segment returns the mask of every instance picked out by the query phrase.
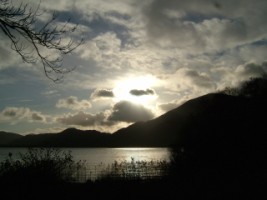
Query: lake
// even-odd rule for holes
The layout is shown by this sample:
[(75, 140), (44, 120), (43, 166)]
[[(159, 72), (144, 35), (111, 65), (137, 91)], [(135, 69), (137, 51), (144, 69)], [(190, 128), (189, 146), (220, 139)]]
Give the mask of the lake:
[[(142, 162), (155, 162), (153, 163), (160, 162), (169, 162), (170, 158), (170, 154), (168, 148), (62, 148), (60, 149), (67, 152), (70, 151), (74, 161), (85, 161), (86, 167), (85, 173), (83, 176), (83, 181), (89, 178), (93, 180), (97, 178), (102, 172), (107, 170), (116, 160), (117, 163), (121, 163)], [(27, 152), (27, 148), (0, 148), (0, 162), (7, 158), (9, 153), (11, 153), (14, 159), (18, 158), (19, 153), (23, 153)]]

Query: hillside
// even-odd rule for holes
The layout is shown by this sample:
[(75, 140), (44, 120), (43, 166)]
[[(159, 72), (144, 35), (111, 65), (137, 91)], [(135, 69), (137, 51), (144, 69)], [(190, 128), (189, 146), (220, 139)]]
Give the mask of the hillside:
[(24, 136), (15, 133), (11, 133), (2, 131), (0, 131), (0, 145), (4, 145), (10, 143), (12, 141), (23, 137)]
[(147, 122), (133, 124), (127, 128), (119, 130), (113, 134), (114, 136), (114, 140), (118, 141), (121, 145), (126, 144), (130, 146), (133, 145), (141, 146), (145, 145), (154, 146), (160, 146), (187, 145), (190, 143), (195, 146), (205, 142), (207, 143), (211, 141), (220, 143), (224, 142), (227, 143), (240, 137), (240, 139), (244, 139), (250, 135), (255, 134), (260, 131), (266, 131), (267, 127), (263, 126), (265, 120), (261, 117), (267, 112), (267, 106), (265, 106), (264, 101), (248, 98), (231, 96), (223, 94), (208, 94), (203, 96), (193, 99), (157, 118)]

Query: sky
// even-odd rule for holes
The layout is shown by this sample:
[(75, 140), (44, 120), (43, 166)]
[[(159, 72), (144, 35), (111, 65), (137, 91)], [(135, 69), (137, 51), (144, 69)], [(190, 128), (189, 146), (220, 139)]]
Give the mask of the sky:
[[(43, 14), (37, 17), (42, 23), (50, 19), (55, 12), (57, 16), (55, 25), (61, 25), (70, 18), (69, 26), (80, 25), (71, 38), (75, 41), (79, 41), (83, 37), (84, 43), (64, 58), (63, 67), (75, 67), (75, 71), (65, 74), (61, 83), (55, 83), (46, 77), (41, 63), (27, 64), (10, 48), (10, 41), (0, 29), (0, 130), (18, 133), (24, 135), (31, 133), (56, 133), (70, 127), (86, 130), (96, 130), (110, 133), (136, 122), (150, 120), (161, 115), (191, 99), (208, 93), (220, 91), (227, 87), (233, 87), (250, 78), (264, 75), (267, 71), (266, 53), (267, 49), (267, 0), (200, 0), (180, 0), (81, 0), (77, 1), (67, 0), (42, 0), (40, 6)], [(35, 0), (24, 1), (33, 7), (37, 6)]]

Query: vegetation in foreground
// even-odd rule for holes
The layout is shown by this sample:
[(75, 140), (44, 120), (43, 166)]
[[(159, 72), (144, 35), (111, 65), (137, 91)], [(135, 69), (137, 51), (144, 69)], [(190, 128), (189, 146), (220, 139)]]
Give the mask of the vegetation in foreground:
[(72, 156), (70, 152), (66, 152), (59, 149), (51, 148), (29, 148), (25, 154), (19, 154), (19, 159), (14, 159), (10, 152), (7, 159), (0, 163), (0, 179), (1, 183), (25, 182), (34, 184), (38, 182), (45, 183), (68, 182), (75, 181), (84, 169), (84, 163), (80, 162), (74, 162)]
[[(75, 181), (84, 175), (85, 163), (78, 162), (74, 162), (70, 152), (64, 152), (58, 149), (40, 148), (29, 149), (27, 153), (20, 155), (20, 159), (14, 160), (10, 154), (7, 159), (0, 164), (0, 182), (2, 190), (2, 195), (6, 195), (12, 199), (46, 199), (50, 198), (71, 199), (97, 198), (122, 199), (162, 198), (166, 199), (173, 198), (185, 199), (190, 198), (217, 198), (232, 196), (245, 197), (243, 196), (255, 197), (263, 194), (260, 186), (255, 194), (250, 185), (259, 186), (259, 180), (263, 180), (266, 174), (261, 173), (265, 170), (261, 170), (252, 173), (250, 170), (255, 170), (252, 163), (245, 166), (237, 165), (231, 161), (218, 158), (208, 161), (208, 156), (201, 156), (190, 151), (186, 152), (183, 148), (177, 147), (171, 149), (172, 158), (170, 163), (164, 162), (149, 162), (139, 161), (123, 162), (119, 163), (115, 161), (97, 180), (89, 180), (83, 183)], [(217, 163), (220, 159), (222, 163)], [(202, 162), (198, 161), (203, 158)]]
[(7, 159), (0, 163), (0, 185), (3, 190), (2, 195), (7, 195), (11, 198), (18, 199), (30, 199), (38, 197), (38, 199), (47, 199), (53, 192), (53, 197), (58, 197), (66, 199), (81, 198), (85, 195), (96, 197), (105, 197), (106, 194), (110, 194), (109, 199), (118, 198), (123, 198), (126, 191), (129, 195), (130, 199), (139, 195), (153, 195), (154, 187), (159, 187), (163, 189), (161, 185), (164, 176), (167, 176), (169, 164), (164, 161), (136, 161), (132, 158), (131, 162), (115, 162), (104, 170), (96, 180), (89, 179), (85, 182), (79, 182), (84, 178), (86, 171), (86, 167), (84, 162), (75, 162), (70, 152), (65, 152), (59, 149), (51, 148), (29, 148), (25, 154), (20, 154), (18, 159), (14, 159), (12, 154), (8, 155)]

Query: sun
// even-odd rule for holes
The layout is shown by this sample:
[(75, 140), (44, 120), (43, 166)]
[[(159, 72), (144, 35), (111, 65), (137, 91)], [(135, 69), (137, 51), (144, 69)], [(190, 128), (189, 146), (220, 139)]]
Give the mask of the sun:
[[(132, 77), (127, 79), (119, 80), (118, 80), (114, 89), (113, 90), (115, 98), (114, 99), (116, 102), (121, 101), (129, 101), (133, 103), (145, 105), (148, 105), (157, 99), (157, 96), (153, 89), (152, 91), (153, 86), (155, 86), (157, 82), (157, 79), (151, 76), (142, 76), (138, 77)], [(134, 93), (134, 91), (139, 92), (138, 94)]]

